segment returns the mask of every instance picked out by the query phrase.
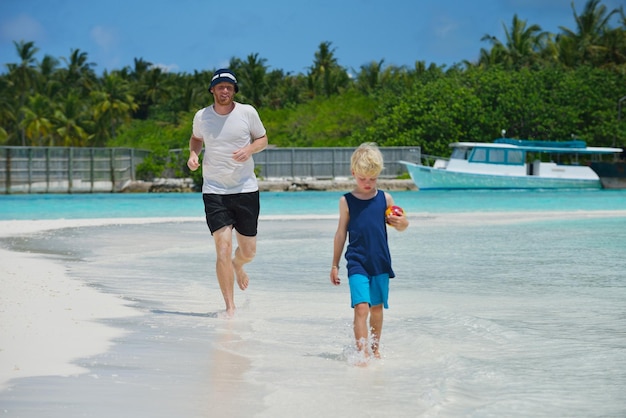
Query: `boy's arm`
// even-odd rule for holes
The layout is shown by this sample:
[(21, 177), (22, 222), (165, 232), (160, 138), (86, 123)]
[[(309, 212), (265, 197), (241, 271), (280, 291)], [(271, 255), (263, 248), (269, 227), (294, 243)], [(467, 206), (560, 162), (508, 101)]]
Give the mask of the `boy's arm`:
[[(387, 219), (388, 223), (392, 226), (397, 230), (401, 232), (407, 229), (409, 225), (409, 222), (405, 215), (403, 214), (399, 216), (391, 214)], [(394, 201), (392, 196), (389, 193), (385, 192), (385, 195), (387, 207), (394, 205)]]
[(337, 230), (334, 237), (333, 246), (333, 257), (331, 266), (330, 279), (333, 284), (338, 285), (340, 284), (339, 273), (339, 264), (344, 247), (347, 235), (347, 228), (349, 217), (347, 203), (344, 196), (340, 198), (339, 207), (340, 215)]

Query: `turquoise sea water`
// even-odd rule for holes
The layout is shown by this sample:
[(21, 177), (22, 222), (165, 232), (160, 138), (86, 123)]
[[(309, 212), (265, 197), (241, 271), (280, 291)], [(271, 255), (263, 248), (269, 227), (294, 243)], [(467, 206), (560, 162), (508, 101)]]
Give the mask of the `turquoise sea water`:
[[(0, 411), (11, 417), (100, 417), (123, 416), (168, 417), (350, 417), (626, 417), (626, 191), (518, 192), (432, 192), (392, 192), (396, 202), (408, 212), (412, 223), (405, 232), (388, 231), (396, 278), (392, 280), (381, 343), (383, 359), (355, 368), (347, 278), (342, 265), (342, 285), (334, 288), (328, 279), (339, 192), (263, 193), (257, 256), (249, 266), (250, 288), (235, 293), (239, 311), (233, 321), (220, 318), (223, 303), (214, 273), (215, 253), (203, 219), (164, 223), (73, 228), (2, 239), (2, 247), (38, 253), (65, 266), (69, 275), (107, 293), (121, 297), (141, 312), (140, 316), (106, 322), (129, 331), (107, 353), (76, 361), (90, 372), (81, 376), (28, 378), (16, 381), (10, 391), (0, 392)], [(200, 195), (179, 195), (114, 195), (0, 196), (0, 219), (43, 219), (130, 217), (203, 217)]]
[[(0, 195), (0, 220), (108, 218), (132, 217), (180, 217), (203, 216), (203, 208), (200, 194), (185, 193), (181, 194), (115, 194), (45, 195)], [(595, 190), (591, 191), (452, 191), (405, 191), (392, 193), (395, 199), (408, 213), (427, 212), (527, 211), (594, 210), (626, 210), (626, 190)], [(343, 192), (265, 192), (261, 195), (262, 215), (331, 215), (337, 213), (337, 201)]]

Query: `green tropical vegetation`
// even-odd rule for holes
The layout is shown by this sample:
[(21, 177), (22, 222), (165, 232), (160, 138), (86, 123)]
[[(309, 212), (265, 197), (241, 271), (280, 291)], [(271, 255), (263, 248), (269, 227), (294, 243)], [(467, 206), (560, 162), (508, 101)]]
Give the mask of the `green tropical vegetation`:
[[(332, 41), (321, 42), (306, 73), (293, 74), (271, 68), (267, 60), (254, 53), (244, 58), (231, 57), (230, 66), (238, 76), (240, 91), (236, 100), (256, 105), (266, 126), (271, 145), (282, 147), (355, 146), (364, 141), (373, 141), (382, 146), (420, 146), (425, 154), (448, 155), (448, 142), (460, 140), (489, 140), (499, 136), (504, 128), (508, 137), (566, 140), (576, 136), (595, 146), (626, 145), (626, 123), (618, 115), (619, 99), (626, 96), (626, 16), (623, 8), (610, 10), (598, 0), (588, 0), (582, 10), (577, 11), (572, 3), (572, 27), (559, 27), (559, 33), (549, 33), (515, 15), (509, 25), (503, 23), (505, 39), (486, 34), (482, 39), (487, 47), (477, 51), (478, 60), (460, 62), (448, 67), (416, 61), (413, 67), (385, 65), (384, 60), (374, 61), (355, 70), (342, 67), (338, 62)], [(143, 169), (152, 176), (162, 170), (172, 149), (186, 149), (194, 113), (212, 101), (207, 88), (214, 69), (182, 73), (167, 72), (142, 58), (135, 58), (133, 65), (97, 75), (87, 53), (73, 49), (68, 57), (59, 59), (46, 55), (40, 61), (35, 58), (39, 50), (32, 41), (14, 41), (18, 62), (5, 64), (7, 72), (0, 74), (0, 145), (30, 146), (135, 147), (153, 151), (153, 156)]]

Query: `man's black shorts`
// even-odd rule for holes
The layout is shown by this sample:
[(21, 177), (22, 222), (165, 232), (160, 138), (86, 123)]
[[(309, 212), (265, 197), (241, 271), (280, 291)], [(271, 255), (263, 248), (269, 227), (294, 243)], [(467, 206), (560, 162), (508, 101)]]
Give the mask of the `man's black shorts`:
[(260, 206), (259, 191), (249, 193), (229, 194), (225, 195), (213, 194), (203, 194), (203, 199), (205, 208), (206, 222), (212, 234), (219, 229), (225, 226), (233, 226), (241, 235), (253, 237), (257, 235), (258, 221)]

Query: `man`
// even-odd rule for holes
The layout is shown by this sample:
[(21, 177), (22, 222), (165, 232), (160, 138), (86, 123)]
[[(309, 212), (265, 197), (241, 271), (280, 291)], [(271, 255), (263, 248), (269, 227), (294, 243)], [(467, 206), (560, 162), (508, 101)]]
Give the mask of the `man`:
[[(216, 276), (225, 301), (227, 317), (232, 317), (236, 309), (234, 301), (234, 283), (236, 279), (240, 290), (248, 288), (249, 278), (243, 266), (253, 260), (256, 252), (256, 239), (260, 204), (258, 185), (254, 170), (252, 155), (265, 149), (268, 143), (265, 129), (256, 110), (250, 105), (234, 102), (234, 96), (239, 90), (235, 74), (226, 68), (214, 72), (209, 88), (215, 103), (198, 111), (193, 118), (193, 132), (189, 142), (190, 155), (187, 164), (191, 171), (196, 171), (199, 166), (199, 156), (204, 145), (205, 152), (202, 163), (203, 177), (202, 191), (207, 224), (214, 239), (216, 250)], [(237, 247), (233, 255), (233, 228), (235, 232)]]

